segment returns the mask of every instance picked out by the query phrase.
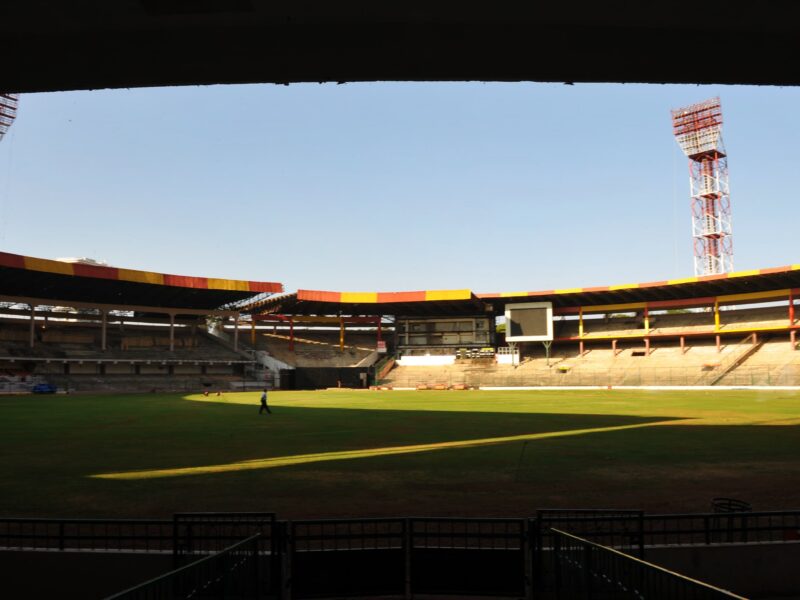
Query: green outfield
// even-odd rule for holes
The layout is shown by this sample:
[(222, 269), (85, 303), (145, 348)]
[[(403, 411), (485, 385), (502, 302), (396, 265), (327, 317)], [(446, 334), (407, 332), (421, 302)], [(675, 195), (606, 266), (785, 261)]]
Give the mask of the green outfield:
[(0, 514), (7, 516), (163, 516), (179, 510), (274, 510), (286, 517), (315, 517), (401, 515), (526, 516), (537, 508), (560, 507), (642, 508), (651, 511), (705, 511), (713, 496), (732, 496), (752, 502), (756, 509), (800, 508), (800, 393), (783, 391), (696, 391), (660, 392), (612, 390), (606, 391), (382, 391), (274, 392), (270, 396), (273, 415), (258, 415), (259, 393), (231, 393), (218, 397), (174, 395), (0, 396)]

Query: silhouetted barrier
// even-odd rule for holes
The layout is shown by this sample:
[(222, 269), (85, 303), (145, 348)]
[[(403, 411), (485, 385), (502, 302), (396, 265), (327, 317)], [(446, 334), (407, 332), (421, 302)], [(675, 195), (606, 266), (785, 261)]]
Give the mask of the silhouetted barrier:
[(287, 594), (294, 598), (306, 598), (335, 596), (403, 595), (406, 590), (406, 562), (408, 543), (408, 519), (341, 519), (337, 520), (317, 520), (293, 521), (289, 525), (288, 547), (288, 569), (291, 575), (287, 584)]
[(258, 591), (264, 594), (271, 592), (277, 594), (280, 589), (280, 581), (282, 544), (275, 514), (258, 512), (236, 513), (210, 512), (196, 513), (176, 513), (173, 517), (173, 568), (177, 569), (195, 560), (200, 556), (220, 552), (237, 542), (254, 535), (258, 535), (256, 559), (259, 582)]
[(362, 519), (295, 521), (290, 523), (289, 554), (291, 598), (431, 594), (454, 595), (480, 594), (517, 597), (525, 595), (527, 543), (526, 521), (522, 519), (411, 518), (407, 519)]
[(260, 534), (259, 543), (262, 552), (271, 554), (275, 545), (276, 513), (249, 512), (245, 513), (205, 512), (196, 513), (177, 513), (173, 515), (173, 551), (176, 561), (176, 567), (197, 555), (219, 552), (230, 545), (256, 533)]
[(554, 544), (552, 550), (555, 566), (555, 586), (557, 597), (561, 599), (590, 599), (594, 598), (627, 599), (649, 599), (668, 598), (672, 600), (721, 600), (742, 597), (727, 591), (673, 572), (612, 548), (598, 544), (556, 529), (551, 529), (549, 534)]
[(189, 563), (161, 576), (107, 598), (107, 600), (166, 600), (214, 598), (237, 599), (257, 599), (265, 596), (259, 569), (259, 548), (260, 534), (255, 534), (220, 551)]
[(550, 509), (537, 511), (535, 519), (530, 521), (531, 537), (534, 557), (533, 576), (536, 588), (541, 593), (553, 593), (555, 589), (555, 577), (558, 567), (553, 549), (555, 544), (553, 530), (562, 529), (602, 545), (624, 550), (642, 558), (644, 554), (643, 519), (644, 511), (630, 510), (578, 509)]
[(409, 518), (410, 539), (409, 586), (412, 594), (481, 595), (520, 597), (527, 595), (527, 564), (528, 550), (526, 524), (525, 519), (470, 519), (448, 518)]
[(56, 519), (34, 518), (0, 518), (0, 548), (11, 550), (73, 550), (115, 552), (162, 552), (167, 553), (173, 551), (173, 522), (168, 520), (120, 519)]
[(800, 541), (800, 511), (744, 512), (665, 515), (647, 515), (639, 511), (615, 510), (540, 510), (534, 519), (410, 518), (277, 521), (273, 513), (181, 513), (168, 520), (82, 519), (0, 519), (0, 547), (6, 550), (86, 551), (139, 554), (174, 554), (174, 568), (178, 570), (257, 535), (254, 560), (259, 582), (256, 592), (274, 597), (299, 598), (390, 595), (397, 596), (429, 595), (529, 597), (533, 591), (552, 594), (570, 559), (563, 554), (563, 531), (580, 538), (581, 542), (619, 551), (632, 558), (644, 558), (647, 548)]

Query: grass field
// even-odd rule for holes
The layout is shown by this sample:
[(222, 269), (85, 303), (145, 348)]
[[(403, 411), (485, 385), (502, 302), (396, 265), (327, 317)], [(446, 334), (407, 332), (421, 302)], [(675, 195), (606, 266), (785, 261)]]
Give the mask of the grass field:
[(714, 496), (732, 496), (751, 501), (756, 509), (800, 508), (800, 393), (780, 391), (651, 392), (614, 390), (609, 391), (327, 392), (274, 392), (270, 396), (273, 415), (258, 415), (258, 392), (206, 397), (200, 395), (32, 396), (0, 397), (0, 514), (7, 516), (160, 516), (183, 510), (274, 510), (284, 517), (415, 515), (525, 516), (537, 508), (558, 507), (642, 508), (651, 511), (705, 511)]

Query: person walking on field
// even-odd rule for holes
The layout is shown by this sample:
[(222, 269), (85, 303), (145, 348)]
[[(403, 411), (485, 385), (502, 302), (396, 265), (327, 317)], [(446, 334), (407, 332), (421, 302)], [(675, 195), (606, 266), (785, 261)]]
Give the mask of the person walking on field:
[(261, 405), (260, 404), (259, 414), (262, 414), (265, 410), (269, 414), (271, 414), (271, 411), (267, 403), (267, 389), (264, 389), (260, 399)]

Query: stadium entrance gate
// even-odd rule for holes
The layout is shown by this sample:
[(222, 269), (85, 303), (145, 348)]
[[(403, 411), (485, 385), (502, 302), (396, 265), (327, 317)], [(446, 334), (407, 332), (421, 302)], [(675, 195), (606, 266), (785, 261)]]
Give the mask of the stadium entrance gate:
[(294, 369), (281, 370), (280, 375), (281, 389), (311, 390), (342, 387), (343, 388), (367, 388), (374, 377), (374, 370), (370, 367), (298, 367)]

